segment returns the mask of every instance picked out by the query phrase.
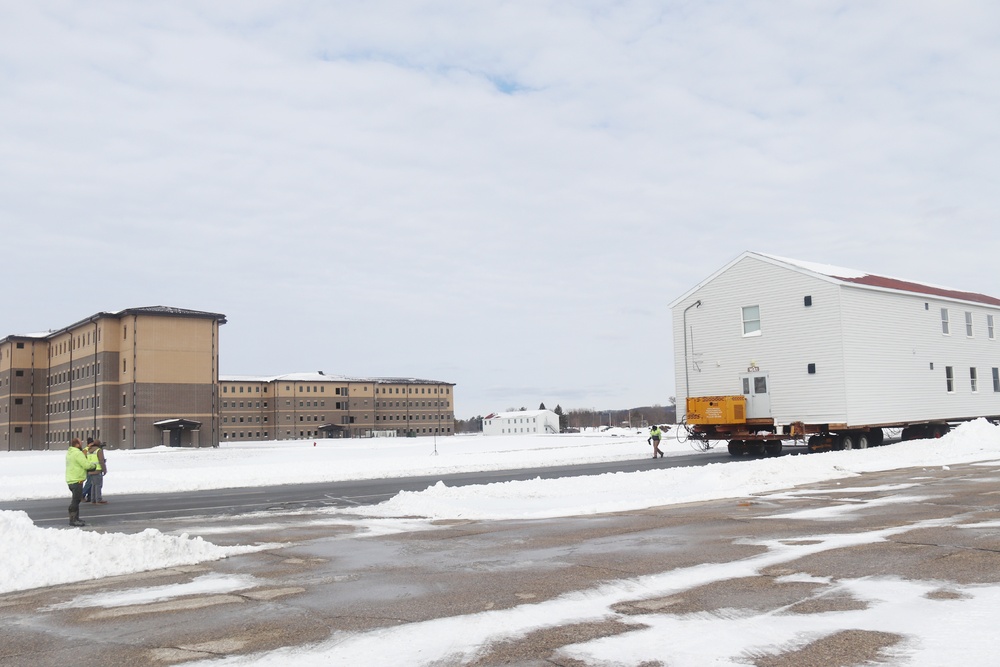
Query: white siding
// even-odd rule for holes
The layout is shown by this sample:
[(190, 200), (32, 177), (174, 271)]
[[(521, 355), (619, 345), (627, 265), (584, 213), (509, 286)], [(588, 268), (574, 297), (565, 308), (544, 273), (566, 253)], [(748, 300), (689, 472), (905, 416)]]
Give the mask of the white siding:
[[(846, 408), (846, 392), (843, 376), (843, 351), (841, 343), (839, 290), (835, 283), (751, 257), (746, 257), (674, 306), (674, 330), (676, 357), (678, 405), (684, 409), (683, 309), (700, 299), (702, 306), (688, 310), (690, 395), (733, 395), (742, 393), (739, 378), (752, 364), (769, 375), (772, 415), (779, 424), (797, 420), (826, 423), (843, 414)], [(742, 306), (760, 306), (761, 332), (759, 336), (742, 336)], [(809, 363), (816, 363), (817, 373), (810, 375), (807, 371)], [(812, 296), (812, 306), (804, 306), (805, 296)]]
[[(997, 318), (994, 308), (947, 301), (935, 298), (845, 287), (843, 291), (845, 318), (845, 346), (848, 351), (849, 424), (866, 424), (964, 418), (1000, 414), (1000, 395), (993, 389), (992, 368), (1000, 366), (1000, 344), (987, 338), (986, 313), (992, 313)], [(950, 335), (942, 334), (941, 307), (950, 309)], [(947, 393), (945, 369), (948, 365), (954, 368), (955, 392)], [(974, 337), (966, 336), (965, 311), (974, 315)], [(972, 393), (969, 368), (975, 366), (978, 373), (978, 392)]]
[(513, 435), (536, 434), (548, 434), (559, 433), (559, 416), (550, 410), (538, 410), (534, 411), (519, 411), (495, 414), (483, 421), (483, 435)]
[[(860, 287), (754, 255), (745, 255), (672, 305), (678, 410), (686, 406), (683, 311), (700, 299), (703, 305), (687, 310), (688, 338), (687, 372), (692, 396), (741, 394), (739, 378), (752, 364), (769, 375), (771, 414), (778, 426), (799, 420), (814, 424), (846, 424), (850, 426), (1000, 415), (1000, 394), (993, 390), (992, 369), (1000, 366), (1000, 341), (987, 337), (987, 314), (1000, 328), (1000, 308), (933, 297)], [(760, 306), (761, 331), (759, 336), (742, 335), (742, 306)], [(941, 334), (941, 307), (950, 308), (951, 335)], [(954, 367), (955, 392), (946, 392), (945, 366)], [(972, 393), (969, 367), (977, 367), (979, 391)], [(965, 314), (973, 312), (974, 336), (966, 336)], [(808, 364), (815, 364), (815, 374), (808, 373)], [(811, 296), (811, 306), (804, 306), (805, 296)]]

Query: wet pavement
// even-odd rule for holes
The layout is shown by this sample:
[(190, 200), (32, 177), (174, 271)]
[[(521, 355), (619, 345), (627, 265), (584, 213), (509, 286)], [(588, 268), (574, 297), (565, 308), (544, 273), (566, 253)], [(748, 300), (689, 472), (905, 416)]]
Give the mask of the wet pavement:
[[(756, 616), (791, 625), (811, 615), (864, 608), (868, 603), (838, 583), (868, 577), (895, 577), (929, 583), (928, 599), (961, 598), (963, 586), (1000, 582), (1000, 466), (955, 465), (874, 473), (780, 493), (603, 515), (527, 521), (388, 522), (392, 530), (365, 532), (384, 523), (319, 512), (260, 513), (234, 521), (232, 517), (161, 521), (152, 526), (165, 533), (199, 535), (216, 544), (269, 543), (267, 550), (208, 563), (0, 596), (0, 665), (23, 666), (69, 664), (76, 666), (164, 665), (360, 636), (375, 629), (398, 629), (440, 619), (550, 605), (552, 626), (485, 640), (474, 654), (459, 647), (433, 664), (508, 665), (594, 665), (571, 648), (594, 639), (635, 634), (653, 619), (692, 614)], [(847, 627), (788, 649), (745, 656), (745, 663), (761, 667), (848, 666), (884, 658), (908, 640), (903, 634)], [(237, 581), (232, 587), (113, 606), (99, 601), (131, 590), (207, 581)], [(558, 601), (577, 592), (587, 593), (595, 612), (560, 617)], [(669, 653), (645, 665), (671, 665)], [(148, 526), (135, 524), (121, 529), (138, 532)]]

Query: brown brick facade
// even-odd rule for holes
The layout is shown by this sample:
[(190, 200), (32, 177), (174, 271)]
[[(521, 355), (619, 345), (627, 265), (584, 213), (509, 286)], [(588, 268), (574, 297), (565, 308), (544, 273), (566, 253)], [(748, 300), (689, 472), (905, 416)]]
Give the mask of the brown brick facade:
[(7, 450), (33, 450), (63, 448), (72, 437), (95, 437), (116, 448), (146, 448), (170, 442), (171, 420), (182, 419), (187, 432), (177, 432), (181, 444), (217, 445), (219, 433), (217, 401), (219, 326), (225, 322), (224, 315), (162, 307), (153, 307), (98, 314), (63, 329), (36, 336), (11, 336), (0, 341), (0, 381), (4, 393), (0, 399), (0, 447)]
[(220, 379), (222, 441), (310, 439), (352, 437), (405, 436), (419, 437), (454, 434), (454, 384), (420, 379), (378, 378), (351, 378), (308, 373), (259, 378), (227, 376)]
[(452, 435), (454, 431), (454, 384), (413, 378), (349, 378), (313, 373), (263, 377), (218, 377), (219, 327), (226, 322), (225, 315), (163, 307), (152, 307), (97, 314), (61, 330), (26, 336), (10, 336), (0, 341), (0, 450), (63, 449), (72, 437), (95, 437), (115, 448), (145, 448), (162, 445), (213, 446), (228, 441), (308, 439), (312, 438)]

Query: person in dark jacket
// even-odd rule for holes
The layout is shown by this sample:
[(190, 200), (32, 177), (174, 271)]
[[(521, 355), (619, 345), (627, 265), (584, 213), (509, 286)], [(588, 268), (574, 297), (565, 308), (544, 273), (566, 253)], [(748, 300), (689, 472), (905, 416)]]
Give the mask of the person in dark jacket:
[(96, 464), (89, 461), (82, 450), (83, 446), (79, 438), (73, 438), (66, 454), (66, 481), (71, 493), (71, 502), (69, 506), (69, 525), (77, 527), (86, 525), (79, 517), (79, 508), (82, 497), (82, 487), (88, 471), (96, 468)]
[[(91, 493), (92, 479), (90, 474), (88, 472), (87, 478), (83, 486), (83, 494), (82, 498), (83, 502), (89, 502), (91, 499)], [(86, 437), (86, 445), (82, 448), (85, 454), (88, 454), (90, 447), (94, 441), (93, 437)]]
[(103, 497), (103, 480), (104, 476), (107, 472), (107, 465), (102, 443), (100, 440), (94, 440), (88, 444), (85, 454), (88, 460), (92, 463), (96, 463), (97, 467), (93, 470), (87, 472), (87, 480), (84, 486), (83, 498), (88, 501), (88, 486), (89, 488), (89, 501), (93, 504), (107, 504)]

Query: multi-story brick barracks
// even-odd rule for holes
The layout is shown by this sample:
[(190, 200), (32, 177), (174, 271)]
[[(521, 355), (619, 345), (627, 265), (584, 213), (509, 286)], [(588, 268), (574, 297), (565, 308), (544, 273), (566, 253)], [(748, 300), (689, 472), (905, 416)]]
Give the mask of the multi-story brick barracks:
[(263, 377), (219, 376), (219, 327), (227, 321), (222, 314), (158, 306), (99, 313), (62, 329), (38, 334), (10, 335), (0, 341), (0, 448), (7, 450), (35, 450), (63, 448), (72, 437), (95, 437), (116, 448), (146, 448), (160, 445), (206, 447), (229, 441), (348, 437), (453, 435), (454, 429), (454, 383), (409, 378), (352, 378), (315, 373)]

